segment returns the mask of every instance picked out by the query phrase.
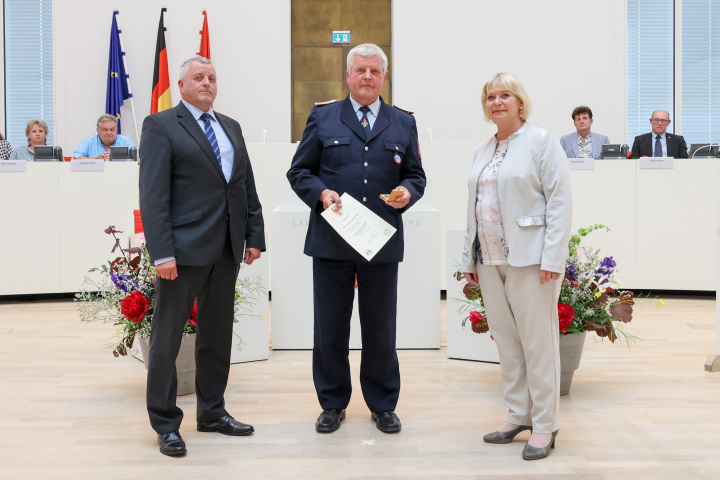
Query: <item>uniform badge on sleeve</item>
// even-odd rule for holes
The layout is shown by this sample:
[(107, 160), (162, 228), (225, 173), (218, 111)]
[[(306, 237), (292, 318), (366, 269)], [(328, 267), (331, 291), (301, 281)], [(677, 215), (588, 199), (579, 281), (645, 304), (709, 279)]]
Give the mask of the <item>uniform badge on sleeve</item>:
[(419, 159), (422, 160), (419, 144), (419, 139), (417, 142), (417, 150)]
[(401, 158), (399, 154), (395, 154), (394, 157), (394, 159), (395, 163), (400, 164), (401, 162)]

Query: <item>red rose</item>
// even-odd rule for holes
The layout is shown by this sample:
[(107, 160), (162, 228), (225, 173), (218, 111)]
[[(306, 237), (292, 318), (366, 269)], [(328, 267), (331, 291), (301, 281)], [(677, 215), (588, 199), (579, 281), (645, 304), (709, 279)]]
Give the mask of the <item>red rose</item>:
[(137, 323), (141, 321), (147, 312), (149, 304), (148, 300), (140, 291), (135, 291), (125, 297), (121, 304), (121, 312), (123, 316), (132, 321)]
[(480, 313), (476, 311), (471, 311), (469, 315), (469, 319), (472, 325), (478, 326), (482, 324), (484, 320)]
[(197, 324), (196, 318), (197, 314), (197, 303), (195, 302), (192, 309), (188, 322), (192, 325), (196, 326)]
[(562, 333), (566, 333), (568, 326), (572, 325), (572, 320), (574, 319), (575, 313), (571, 306), (560, 302), (558, 302), (558, 308), (560, 331)]
[(573, 288), (577, 288), (578, 284), (579, 283), (575, 280), (572, 281), (572, 286)]
[(475, 311), (471, 311), (468, 318), (471, 323), (471, 328), (473, 332), (481, 334), (489, 331), (489, 327), (486, 321), (479, 312)]

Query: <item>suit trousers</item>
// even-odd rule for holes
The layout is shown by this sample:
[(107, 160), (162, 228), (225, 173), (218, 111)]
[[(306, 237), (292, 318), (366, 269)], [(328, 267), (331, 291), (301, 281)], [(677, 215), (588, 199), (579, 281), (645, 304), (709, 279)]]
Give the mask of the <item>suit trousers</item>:
[(197, 328), (195, 353), (196, 375), (197, 421), (210, 421), (227, 414), (224, 405), (224, 394), (228, 380), (233, 332), (235, 283), (240, 268), (233, 256), (230, 240), (228, 235), (222, 254), (212, 266), (177, 266), (178, 276), (175, 280), (156, 279), (156, 289), (149, 352), (147, 383), (147, 407), (152, 428), (160, 434), (179, 430), (183, 415), (182, 410), (176, 405), (177, 389), (177, 378), (175, 363), (179, 351), (184, 326), (190, 316), (194, 302), (197, 298)]
[(507, 421), (517, 425), (532, 425), (535, 433), (551, 433), (558, 429), (560, 370), (558, 301), (562, 279), (548, 281), (544, 285), (540, 285), (540, 265), (517, 267), (506, 265), (486, 265), (478, 264), (479, 279), (489, 327), (498, 348), (504, 391), (504, 402), (509, 410)]
[(396, 326), (398, 263), (379, 263), (313, 258), (314, 312), (313, 378), (320, 405), (324, 409), (345, 409), (349, 403), (352, 391), (349, 355), (350, 326), (355, 292), (355, 277), (357, 273), (359, 316), (360, 320), (362, 345), (360, 372), (360, 383), (364, 399), (371, 412), (394, 411), (399, 397), (400, 383), (399, 365), (396, 350)]

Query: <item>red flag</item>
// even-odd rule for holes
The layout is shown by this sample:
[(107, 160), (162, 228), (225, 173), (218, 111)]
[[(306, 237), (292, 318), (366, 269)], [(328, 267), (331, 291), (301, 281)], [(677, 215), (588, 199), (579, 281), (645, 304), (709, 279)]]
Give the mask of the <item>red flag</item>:
[(202, 30), (199, 32), (201, 36), (200, 46), (200, 50), (197, 54), (205, 58), (210, 59), (210, 45), (208, 24), (207, 19), (207, 15), (204, 9), (202, 13), (204, 17)]
[(172, 106), (168, 68), (167, 53), (165, 41), (164, 13), (168, 10), (161, 7), (161, 12), (157, 38), (155, 59), (152, 90), (151, 109), (151, 114), (171, 108)]

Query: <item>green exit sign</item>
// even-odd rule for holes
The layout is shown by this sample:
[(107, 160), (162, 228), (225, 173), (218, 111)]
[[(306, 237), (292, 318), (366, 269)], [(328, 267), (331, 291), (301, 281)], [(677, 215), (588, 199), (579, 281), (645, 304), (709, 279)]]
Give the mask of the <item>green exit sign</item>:
[(332, 44), (349, 44), (351, 40), (351, 31), (332, 31)]

